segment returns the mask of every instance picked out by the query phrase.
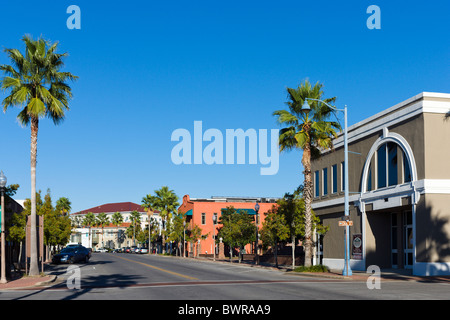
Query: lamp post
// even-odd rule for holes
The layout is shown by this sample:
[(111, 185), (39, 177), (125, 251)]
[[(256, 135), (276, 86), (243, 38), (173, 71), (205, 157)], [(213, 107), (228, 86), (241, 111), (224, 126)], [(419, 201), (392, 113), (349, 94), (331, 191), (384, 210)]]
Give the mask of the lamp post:
[(6, 276), (6, 262), (5, 257), (6, 259), (5, 244), (6, 241), (5, 236), (5, 203), (4, 198), (5, 192), (5, 188), (7, 181), (7, 179), (2, 170), (0, 173), (0, 182), (1, 204), (1, 272), (0, 283), (4, 284), (7, 283)]
[[(329, 107), (334, 110), (344, 112), (344, 154), (345, 158), (344, 163), (344, 212), (347, 219), (349, 215), (349, 205), (348, 168), (348, 135), (347, 112), (347, 107), (345, 104), (344, 109), (339, 109), (330, 105), (322, 100), (309, 98), (306, 98), (302, 107), (303, 111), (309, 112), (311, 109), (307, 101), (307, 100), (311, 100), (316, 101), (323, 103)], [(349, 237), (349, 228), (348, 223), (345, 227), (345, 260), (343, 272), (343, 276), (352, 276), (352, 271), (350, 266)]]
[(184, 219), (183, 224), (183, 258), (185, 258), (186, 257), (185, 252), (185, 244), (186, 246), (185, 239), (185, 234), (186, 222)]
[(256, 225), (255, 232), (255, 264), (258, 265), (259, 265), (258, 245), (258, 236), (259, 216), (259, 212), (260, 206), (258, 202), (258, 200), (255, 205), (255, 210), (256, 214), (255, 215), (255, 227)]
[(214, 213), (212, 218), (213, 222), (213, 236), (212, 234), (213, 240), (213, 261), (217, 260), (216, 259), (216, 253), (215, 255), (216, 250), (215, 235), (215, 226), (217, 222), (217, 215), (215, 214)]

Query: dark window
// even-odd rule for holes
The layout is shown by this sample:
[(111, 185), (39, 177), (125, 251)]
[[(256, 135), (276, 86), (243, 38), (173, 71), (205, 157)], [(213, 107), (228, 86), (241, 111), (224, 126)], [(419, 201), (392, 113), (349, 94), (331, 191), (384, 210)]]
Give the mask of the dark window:
[(315, 171), (314, 183), (315, 185), (315, 197), (318, 197), (319, 195), (319, 171)]
[(390, 186), (397, 185), (398, 183), (398, 179), (397, 148), (397, 144), (393, 143), (389, 143), (387, 144), (388, 152), (388, 185)]
[(327, 168), (324, 168), (323, 171), (323, 195), (327, 195), (328, 193), (328, 172)]
[(403, 165), (404, 183), (409, 182), (410, 182), (412, 178), (411, 175), (411, 170), (408, 159), (407, 158), (405, 153), (403, 151)]
[(368, 174), (367, 187), (367, 191), (371, 191), (372, 189), (372, 165), (370, 165), (369, 168)]
[(336, 164), (332, 166), (332, 193), (336, 193), (337, 191), (337, 166)]
[(386, 144), (384, 144), (378, 149), (377, 154), (377, 188), (382, 188), (386, 187), (386, 178), (387, 174), (386, 161)]

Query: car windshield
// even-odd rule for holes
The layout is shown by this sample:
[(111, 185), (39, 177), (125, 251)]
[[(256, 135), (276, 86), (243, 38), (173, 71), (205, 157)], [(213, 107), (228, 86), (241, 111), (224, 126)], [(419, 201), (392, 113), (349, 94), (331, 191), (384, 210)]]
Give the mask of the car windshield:
[(60, 252), (63, 253), (67, 253), (74, 252), (76, 248), (72, 247), (67, 247), (69, 248), (65, 248)]

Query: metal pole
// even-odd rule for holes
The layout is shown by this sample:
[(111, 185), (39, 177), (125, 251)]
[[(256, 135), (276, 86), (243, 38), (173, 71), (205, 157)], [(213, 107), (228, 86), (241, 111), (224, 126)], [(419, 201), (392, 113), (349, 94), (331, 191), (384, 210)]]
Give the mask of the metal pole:
[(5, 203), (4, 198), (5, 188), (1, 186), (0, 190), (1, 196), (1, 274), (0, 283), (4, 284), (7, 283), (6, 276), (6, 259), (5, 261), (6, 256), (5, 243), (6, 242), (5, 235)]
[[(344, 149), (345, 157), (344, 168), (345, 172), (344, 176), (345, 182), (344, 181), (345, 195), (345, 200), (344, 198), (345, 206), (345, 216), (348, 217), (349, 215), (349, 181), (348, 158), (348, 134), (347, 111), (347, 105), (344, 108)], [(350, 260), (349, 241), (349, 228), (348, 223), (345, 228), (345, 265), (343, 275), (347, 276), (351, 276), (352, 272), (349, 261)]]

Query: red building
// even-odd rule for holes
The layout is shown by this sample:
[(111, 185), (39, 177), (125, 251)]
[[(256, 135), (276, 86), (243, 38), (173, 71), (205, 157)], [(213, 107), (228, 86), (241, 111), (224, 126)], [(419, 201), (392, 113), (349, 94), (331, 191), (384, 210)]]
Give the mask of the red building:
[[(218, 224), (214, 226), (212, 217), (216, 214), (218, 222), (221, 215), (222, 211), (231, 206), (238, 210), (244, 210), (251, 215), (256, 216), (255, 206), (258, 201), (259, 206), (258, 219), (258, 226), (260, 230), (266, 214), (275, 205), (278, 198), (268, 198), (256, 197), (252, 198), (246, 197), (223, 197), (201, 198), (192, 198), (188, 195), (183, 196), (183, 202), (179, 208), (179, 211), (186, 214), (186, 219), (187, 223), (198, 225), (202, 230), (202, 235), (209, 234), (207, 238), (200, 241), (199, 254), (213, 254), (214, 242), (214, 236), (217, 235), (217, 229), (222, 226)], [(250, 245), (245, 246), (246, 253), (254, 253), (254, 247)], [(193, 249), (191, 243), (186, 250), (191, 252), (196, 255), (197, 253), (197, 248)]]

